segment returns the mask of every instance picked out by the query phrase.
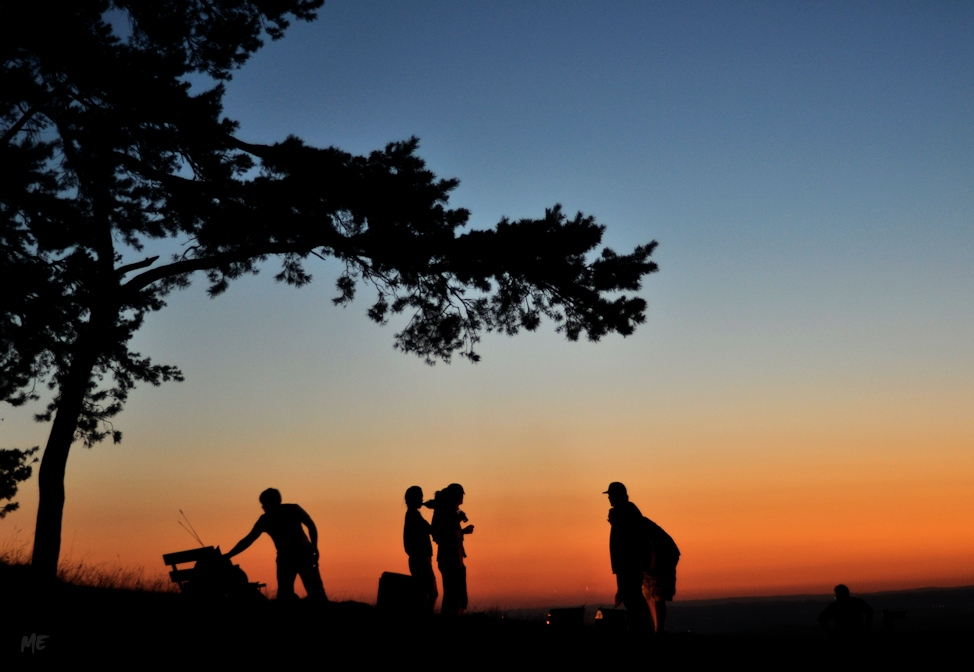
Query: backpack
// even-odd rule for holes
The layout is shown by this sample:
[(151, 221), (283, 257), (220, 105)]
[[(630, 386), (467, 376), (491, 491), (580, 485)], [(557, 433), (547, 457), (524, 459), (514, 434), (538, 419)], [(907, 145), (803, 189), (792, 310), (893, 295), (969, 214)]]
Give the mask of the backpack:
[(644, 536), (651, 549), (651, 568), (675, 568), (680, 558), (680, 550), (671, 536), (658, 525), (644, 516), (643, 518)]

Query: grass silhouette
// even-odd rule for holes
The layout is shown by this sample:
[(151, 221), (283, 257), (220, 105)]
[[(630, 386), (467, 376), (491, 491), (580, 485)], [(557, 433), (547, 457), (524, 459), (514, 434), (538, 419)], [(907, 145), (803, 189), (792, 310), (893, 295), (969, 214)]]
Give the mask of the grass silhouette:
[[(841, 644), (815, 631), (759, 630), (732, 632), (675, 632), (660, 638), (644, 638), (625, 633), (606, 633), (587, 625), (584, 631), (558, 632), (532, 613), (490, 608), (458, 618), (406, 619), (385, 614), (370, 604), (350, 601), (315, 604), (300, 599), (290, 603), (195, 599), (180, 593), (165, 575), (147, 575), (143, 570), (67, 558), (60, 566), (58, 584), (41, 592), (30, 583), (29, 542), (8, 539), (0, 544), (0, 660), (19, 655), (73, 664), (83, 660), (137, 662), (159, 660), (185, 663), (202, 660), (274, 665), (292, 659), (351, 665), (434, 665), (448, 659), (457, 665), (515, 667), (563, 665), (576, 667), (624, 664), (712, 664), (740, 658), (750, 665), (801, 666), (854, 665), (902, 665), (904, 660), (918, 658), (928, 665), (950, 661), (952, 656), (966, 653), (974, 628), (974, 588), (916, 592), (915, 603), (955, 601), (953, 617), (889, 637), (878, 630), (861, 642)], [(690, 607), (674, 604), (674, 624), (696, 607), (705, 618), (740, 622), (768, 607), (766, 603)], [(32, 634), (45, 635), (45, 649), (32, 652), (20, 647)]]
[[(148, 574), (143, 567), (127, 567), (119, 563), (92, 563), (86, 555), (74, 560), (70, 551), (59, 563), (57, 576), (60, 582), (76, 586), (155, 593), (177, 593), (178, 588), (165, 573)], [(25, 572), (31, 563), (31, 540), (20, 538), (18, 529), (15, 534), (0, 543), (0, 565), (9, 568), (22, 568)]]

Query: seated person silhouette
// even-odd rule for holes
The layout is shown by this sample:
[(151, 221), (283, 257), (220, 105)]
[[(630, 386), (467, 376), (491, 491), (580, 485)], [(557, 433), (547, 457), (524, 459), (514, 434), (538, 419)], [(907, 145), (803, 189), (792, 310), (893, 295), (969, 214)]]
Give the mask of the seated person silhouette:
[(851, 597), (849, 589), (845, 585), (841, 584), (834, 587), (835, 599), (819, 616), (818, 621), (826, 631), (837, 636), (845, 638), (851, 638), (863, 636), (869, 631), (873, 618), (873, 610), (863, 599)]
[[(407, 554), (409, 569), (428, 613), (433, 612), (438, 595), (436, 579), (432, 567), (432, 546), (430, 538), (432, 531), (430, 523), (422, 516), (420, 509), (424, 504), (422, 489), (418, 486), (411, 486), (405, 493), (406, 511), (403, 534), (404, 548)], [(432, 501), (425, 504), (432, 507)]]
[[(224, 556), (229, 559), (245, 550), (264, 532), (271, 536), (277, 550), (277, 562), (278, 600), (295, 599), (294, 584), (296, 576), (300, 576), (309, 599), (327, 601), (318, 566), (317, 529), (310, 516), (297, 504), (284, 504), (278, 489), (270, 488), (260, 493), (259, 500), (265, 512), (258, 520), (251, 531)], [(303, 530), (302, 525), (308, 528), (310, 540)]]

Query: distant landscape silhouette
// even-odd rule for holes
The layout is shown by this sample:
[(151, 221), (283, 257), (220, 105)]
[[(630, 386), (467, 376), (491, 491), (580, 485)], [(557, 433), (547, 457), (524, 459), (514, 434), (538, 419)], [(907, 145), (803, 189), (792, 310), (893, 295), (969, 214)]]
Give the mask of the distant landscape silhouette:
[[(359, 15), (342, 2), (334, 31), (303, 35), (300, 68), (271, 57), (250, 77), (233, 77), (266, 44), (315, 19), (325, 0), (20, 0), (0, 8), (0, 399), (50, 427), (37, 472), (38, 497), (30, 557), (0, 557), (0, 660), (55, 660), (58, 667), (123, 665), (283, 667), (291, 654), (302, 665), (460, 666), (473, 650), (481, 667), (744, 666), (905, 666), (916, 653), (932, 669), (964, 663), (974, 636), (974, 587), (859, 596), (833, 583), (964, 578), (969, 548), (939, 543), (963, 537), (967, 519), (912, 497), (932, 482), (911, 476), (928, 471), (963, 504), (971, 465), (943, 457), (968, 448), (969, 358), (965, 347), (971, 321), (951, 300), (967, 301), (969, 233), (970, 167), (970, 77), (969, 38), (922, 4), (838, 3), (840, 13), (818, 15), (813, 3), (747, 5), (755, 23), (722, 2), (698, 23), (663, 2), (648, 16), (616, 2), (625, 20), (605, 19), (612, 45), (569, 29), (597, 3), (503, 11), (489, 23), (518, 26), (501, 41), (474, 12), (443, 3), (407, 22), (384, 2)], [(677, 502), (733, 476), (747, 508), (727, 507), (721, 536), (671, 527), (688, 553), (681, 571), (681, 603), (674, 604), (681, 551), (672, 536), (640, 511), (621, 481), (608, 484), (609, 566), (604, 566), (604, 526), (579, 539), (577, 519), (532, 538), (529, 524), (510, 535), (497, 511), (539, 495), (480, 510), (478, 537), (464, 512), (465, 488), (453, 482), (427, 500), (417, 484), (406, 489), (402, 539), (410, 574), (382, 573), (378, 598), (330, 600), (321, 575), (318, 527), (306, 510), (271, 487), (258, 494), (263, 515), (227, 553), (198, 539), (201, 548), (162, 554), (161, 586), (91, 569), (65, 573), (64, 523), (81, 520), (80, 551), (126, 563), (166, 537), (154, 513), (185, 496), (224, 512), (212, 474), (232, 472), (214, 446), (250, 451), (286, 447), (307, 462), (282, 469), (334, 499), (351, 491), (357, 509), (331, 527), (357, 539), (335, 552), (342, 564), (403, 561), (398, 549), (399, 484), (384, 492), (391, 464), (415, 449), (409, 472), (439, 462), (457, 436), (477, 447), (447, 468), (464, 475), (502, 440), (541, 457), (528, 463), (497, 454), (475, 487), (473, 505), (529, 478), (552, 476), (545, 511), (567, 516), (579, 493), (567, 492), (598, 448), (599, 469), (616, 469), (651, 432), (660, 453), (689, 455), (666, 490)], [(214, 300), (234, 285), (251, 299), (274, 300), (242, 279), (262, 274), (296, 289), (328, 276), (336, 311), (366, 294), (365, 317), (389, 331), (391, 346), (428, 364), (480, 360), (482, 338), (536, 331), (544, 321), (569, 342), (632, 335), (647, 319), (643, 282), (658, 271), (648, 225), (672, 231), (678, 272), (655, 300), (664, 327), (631, 358), (592, 358), (574, 370), (552, 355), (546, 369), (489, 372), (470, 396), (450, 378), (392, 377), (384, 363), (335, 356), (335, 338), (364, 345), (361, 331), (276, 303), (280, 317), (203, 309), (171, 299), (195, 281)], [(787, 578), (727, 586), (720, 577), (806, 567), (799, 555), (823, 539), (835, 553), (814, 566), (864, 567), (813, 585), (814, 595), (682, 602), (688, 592), (786, 585)], [(71, 492), (88, 512), (64, 516), (70, 451), (124, 440), (120, 418), (139, 423), (138, 453), (171, 445), (180, 469), (139, 472), (122, 459), (95, 479), (96, 458)], [(526, 599), (578, 601), (544, 606), (545, 617), (483, 606), (503, 592), (511, 549), (550, 540), (560, 555), (518, 577), (539, 577)], [(801, 500), (819, 534), (701, 580), (700, 557), (745, 557), (793, 512), (773, 507)], [(133, 389), (183, 381), (183, 372), (144, 350), (207, 352), (179, 358), (228, 377), (178, 400), (144, 397), (123, 415)], [(40, 447), (0, 449), (0, 520), (18, 525), (18, 489), (31, 475)], [(233, 562), (266, 532), (276, 548), (276, 600)], [(433, 167), (473, 160), (478, 186), (466, 193), (429, 169), (410, 126), (434, 136)], [(328, 66), (353, 87), (324, 85), (308, 54), (320, 49), (395, 69)], [(622, 219), (619, 231), (533, 192), (551, 184), (573, 209), (606, 203)], [(402, 136), (356, 154), (300, 138), (335, 138), (360, 148), (372, 137), (371, 118)], [(314, 324), (316, 349), (255, 337), (257, 321), (276, 335)], [(868, 487), (842, 487), (852, 469), (896, 462)], [(591, 604), (578, 605), (582, 573), (594, 544), (598, 554)], [(274, 352), (258, 368), (248, 356), (231, 362), (233, 339)], [(906, 510), (918, 529), (938, 515), (921, 543), (888, 522)], [(332, 598), (373, 579), (366, 568), (354, 577), (328, 577)], [(360, 27), (363, 15), (397, 28), (393, 40)], [(846, 514), (866, 500), (890, 508), (889, 517)], [(239, 81), (267, 82), (278, 75), (294, 85), (233, 90)], [(782, 446), (795, 451), (773, 468), (759, 459)], [(822, 482), (846, 499), (820, 510)], [(867, 576), (873, 557), (905, 569)], [(583, 514), (601, 526), (597, 486)], [(498, 213), (486, 224), (456, 201)], [(117, 545), (111, 535), (138, 525), (138, 536)], [(959, 558), (957, 574), (934, 567), (944, 557)], [(495, 109), (474, 95), (490, 80)], [(286, 457), (246, 463), (273, 472)], [(301, 357), (303, 379), (279, 362)], [(352, 127), (316, 115), (339, 109)], [(168, 300), (173, 321), (151, 325)], [(846, 40), (799, 42), (801, 32)], [(589, 395), (584, 405), (561, 391), (574, 387)], [(544, 24), (581, 41), (552, 40)], [(467, 543), (476, 572), (468, 594)], [(874, 605), (883, 615), (883, 633), (873, 629)], [(321, 439), (309, 416), (335, 434)], [(453, 134), (450, 117), (474, 134)], [(298, 113), (278, 116), (278, 99)], [(494, 63), (484, 74), (462, 65)], [(831, 95), (863, 88), (869, 97)]]
[[(327, 602), (315, 561), (317, 533), (313, 520), (296, 504), (284, 504), (277, 489), (266, 489), (259, 498), (265, 511), (251, 532), (226, 555), (211, 546), (164, 555), (183, 595), (116, 588), (89, 589), (64, 583), (39, 602), (17, 567), (0, 561), (0, 584), (8, 593), (0, 631), (8, 648), (21, 642), (21, 654), (74, 660), (86, 655), (130, 657), (151, 648), (170, 655), (197, 656), (215, 646), (231, 658), (279, 660), (282, 645), (305, 656), (318, 655), (337, 641), (351, 650), (368, 651), (370, 658), (400, 665), (404, 656), (423, 659), (435, 653), (452, 658), (476, 649), (480, 660), (500, 664), (533, 655), (548, 663), (599, 665), (609, 660), (624, 664), (645, 664), (648, 655), (657, 663), (724, 662), (730, 657), (781, 662), (834, 663), (835, 659), (898, 662), (908, 653), (922, 653), (928, 662), (965, 649), (973, 622), (974, 589), (924, 593), (897, 593), (882, 599), (884, 617), (903, 618), (904, 606), (936, 604), (908, 637), (869, 636), (873, 609), (843, 585), (835, 586), (835, 601), (819, 614), (815, 600), (775, 598), (728, 603), (724, 600), (678, 605), (677, 631), (664, 637), (626, 636), (665, 632), (667, 612), (657, 607), (673, 599), (679, 550), (667, 533), (639, 513), (622, 483), (610, 483), (610, 560), (617, 579), (618, 599), (627, 610), (601, 610), (593, 628), (587, 623), (585, 606), (548, 608), (542, 621), (482, 612), (461, 616), (467, 607), (463, 539), (472, 529), (460, 507), (465, 493), (458, 483), (446, 487), (427, 503), (418, 485), (407, 489), (403, 539), (410, 561), (412, 576), (385, 574), (389, 609), (352, 602)], [(266, 601), (229, 557), (243, 551), (264, 531), (271, 535), (278, 550), (278, 600)], [(432, 575), (429, 536), (436, 531), (444, 589), (443, 616), (431, 616), (431, 595), (416, 592)], [(300, 575), (310, 595), (299, 601), (292, 592), (295, 575)], [(120, 643), (106, 652), (98, 633), (109, 632)], [(434, 509), (435, 526), (425, 522), (419, 510), (424, 504)], [(820, 625), (835, 636), (811, 638), (810, 624)], [(726, 633), (733, 631), (759, 633), (738, 639)], [(188, 571), (175, 567), (184, 562), (197, 563)], [(922, 630), (924, 622), (936, 624), (941, 630)], [(183, 636), (171, 637), (173, 623)], [(5, 636), (11, 626), (17, 639)], [(695, 633), (701, 624), (712, 629)]]

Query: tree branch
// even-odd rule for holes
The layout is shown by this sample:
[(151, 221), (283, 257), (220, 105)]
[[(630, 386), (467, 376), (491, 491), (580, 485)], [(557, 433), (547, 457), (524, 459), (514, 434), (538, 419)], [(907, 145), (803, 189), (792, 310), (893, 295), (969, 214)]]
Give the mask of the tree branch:
[(63, 260), (57, 260), (49, 261), (39, 256), (31, 254), (5, 243), (0, 243), (0, 247), (9, 252), (32, 262), (50, 266), (58, 266), (63, 264)]
[(141, 261), (128, 264), (115, 270), (117, 276), (120, 277), (132, 271), (151, 266), (159, 257), (158, 255), (151, 257), (149, 257)]
[(199, 188), (205, 186), (199, 182), (176, 175), (163, 172), (153, 168), (141, 160), (123, 152), (114, 151), (113, 154), (122, 164), (146, 178), (160, 182), (167, 182), (175, 186), (191, 188)]
[(228, 135), (227, 140), (232, 147), (261, 158), (266, 158), (270, 153), (271, 147), (266, 145), (262, 145), (247, 143), (233, 136)]
[(0, 139), (0, 143), (3, 147), (7, 146), (16, 134), (40, 111), (58, 94), (67, 87), (67, 82), (65, 81), (60, 83), (47, 93), (44, 99), (36, 103), (29, 108), (13, 126), (6, 131)]
[(259, 248), (251, 248), (217, 254), (210, 256), (183, 260), (152, 269), (133, 278), (124, 284), (121, 289), (125, 293), (135, 293), (160, 280), (198, 271), (213, 269), (248, 260), (257, 257), (290, 253), (308, 253), (317, 247), (323, 247), (322, 243), (311, 244), (303, 243), (269, 243)]
[(4, 146), (8, 145), (13, 138), (30, 120), (44, 105), (41, 103), (36, 103), (15, 122), (4, 134), (0, 139), (0, 143)]

